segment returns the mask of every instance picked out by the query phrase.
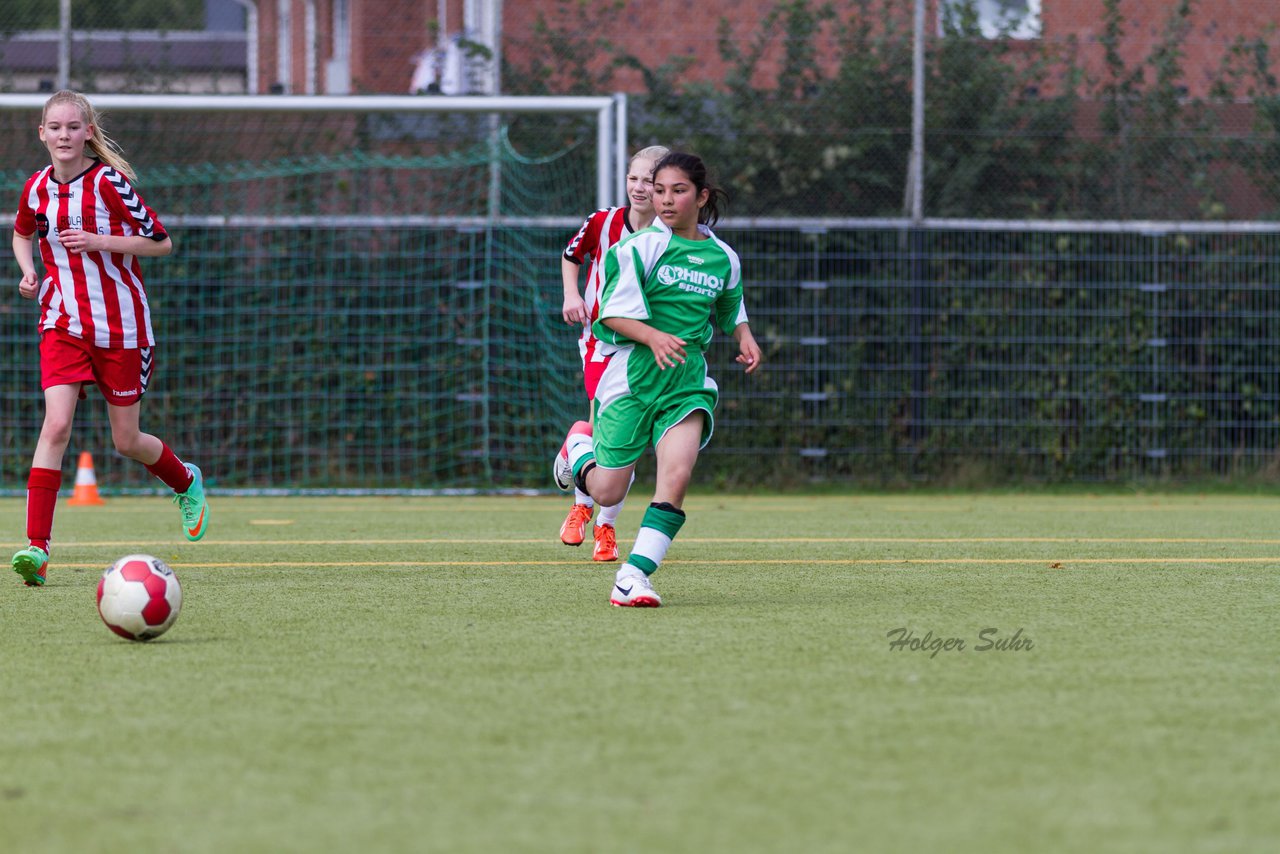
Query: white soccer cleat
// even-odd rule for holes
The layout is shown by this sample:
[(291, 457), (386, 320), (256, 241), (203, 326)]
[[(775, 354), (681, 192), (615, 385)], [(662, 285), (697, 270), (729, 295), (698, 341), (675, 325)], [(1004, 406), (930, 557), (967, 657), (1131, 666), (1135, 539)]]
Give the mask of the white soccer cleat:
[(661, 607), (661, 599), (654, 589), (648, 577), (642, 573), (636, 572), (618, 576), (612, 589), (610, 601), (612, 605), (619, 607)]
[(592, 434), (592, 428), (590, 422), (578, 421), (571, 427), (567, 437), (557, 453), (553, 462), (553, 477), (558, 489), (568, 492), (574, 488), (572, 465), (569, 458), (569, 450), (571, 443), (575, 443), (575, 437), (584, 436), (589, 438)]

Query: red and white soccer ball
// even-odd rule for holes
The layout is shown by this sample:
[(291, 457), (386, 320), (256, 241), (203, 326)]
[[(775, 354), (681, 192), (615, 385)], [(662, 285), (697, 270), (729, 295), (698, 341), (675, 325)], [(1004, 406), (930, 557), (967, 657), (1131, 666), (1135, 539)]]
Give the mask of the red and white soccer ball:
[(157, 637), (169, 629), (177, 619), (182, 603), (182, 591), (177, 577), (169, 566), (151, 555), (133, 554), (121, 558), (104, 572), (97, 589), (97, 605), (102, 620), (114, 633), (129, 640), (144, 641)]

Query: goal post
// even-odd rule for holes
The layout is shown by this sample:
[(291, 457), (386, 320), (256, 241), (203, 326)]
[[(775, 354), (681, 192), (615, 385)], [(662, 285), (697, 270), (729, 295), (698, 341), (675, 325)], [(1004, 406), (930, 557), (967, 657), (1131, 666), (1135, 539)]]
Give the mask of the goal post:
[[(615, 203), (626, 164), (618, 162), (619, 101), (613, 97), (279, 96), (89, 95), (138, 174), (137, 188), (174, 235), (174, 254), (141, 262), (157, 331), (157, 376), (143, 414), (147, 426), (204, 467), (218, 488), (424, 490), (491, 489), (540, 484), (546, 447), (568, 416), (587, 416), (574, 330), (563, 324), (560, 254), (588, 213)], [(34, 306), (23, 301), (0, 315), (0, 344), (15, 355), (0, 367), (0, 490), (20, 494), (41, 415)], [(49, 160), (35, 133), (44, 95), (0, 95), (0, 177), (14, 200), (24, 180)], [(112, 455), (108, 421), (98, 405), (79, 414), (74, 448), (93, 449), (104, 491), (155, 489), (146, 471)]]
[[(199, 113), (357, 113), (468, 115), (582, 115), (594, 118), (596, 129), (595, 165), (596, 179), (596, 207), (607, 207), (614, 203), (619, 183), (625, 176), (626, 100), (618, 96), (286, 96), (216, 95), (146, 95), (103, 94), (87, 96), (97, 110), (114, 113), (133, 111)], [(40, 110), (48, 95), (0, 94), (0, 111)]]

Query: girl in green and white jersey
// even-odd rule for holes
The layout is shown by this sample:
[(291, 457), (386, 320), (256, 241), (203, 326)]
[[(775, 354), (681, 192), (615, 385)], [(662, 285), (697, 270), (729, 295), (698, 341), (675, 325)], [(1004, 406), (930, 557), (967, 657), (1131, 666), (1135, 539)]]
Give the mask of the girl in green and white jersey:
[(711, 232), (726, 198), (722, 190), (709, 184), (705, 164), (695, 155), (675, 151), (660, 160), (654, 170), (653, 197), (658, 219), (653, 226), (629, 236), (607, 255), (600, 313), (593, 332), (611, 357), (597, 389), (594, 435), (585, 421), (573, 425), (557, 465), (557, 480), (564, 489), (570, 480), (604, 506), (620, 500), (626, 493), (636, 461), (650, 443), (656, 448), (657, 485), (631, 553), (617, 574), (610, 600), (616, 606), (658, 607), (662, 602), (649, 581), (685, 520), (682, 505), (698, 453), (711, 437), (719, 388), (707, 373), (705, 352), (717, 328), (739, 341), (738, 361), (750, 375), (760, 366), (763, 357), (749, 327), (742, 296), (741, 266), (736, 252)]

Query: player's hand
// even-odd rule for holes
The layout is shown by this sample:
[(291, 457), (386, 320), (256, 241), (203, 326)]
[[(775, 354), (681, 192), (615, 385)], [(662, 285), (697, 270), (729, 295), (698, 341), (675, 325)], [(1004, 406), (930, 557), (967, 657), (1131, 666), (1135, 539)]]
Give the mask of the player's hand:
[(745, 366), (745, 373), (750, 374), (759, 368), (763, 360), (762, 352), (750, 331), (746, 329), (739, 339), (740, 353), (734, 360)]
[(589, 321), (589, 315), (585, 303), (580, 296), (565, 299), (562, 311), (562, 317), (567, 324), (579, 323), (585, 326)]
[(654, 331), (655, 333), (647, 344), (653, 353), (656, 362), (660, 370), (664, 370), (668, 367), (674, 367), (677, 363), (682, 364), (686, 362), (686, 353), (684, 349), (685, 341), (679, 337), (668, 333)]
[(39, 291), (37, 276), (33, 273), (23, 275), (18, 285), (20, 296), (27, 299), (35, 299)]
[(98, 251), (104, 248), (102, 236), (98, 234), (77, 229), (66, 229), (58, 233), (59, 242), (69, 251), (76, 254), (92, 251)]

